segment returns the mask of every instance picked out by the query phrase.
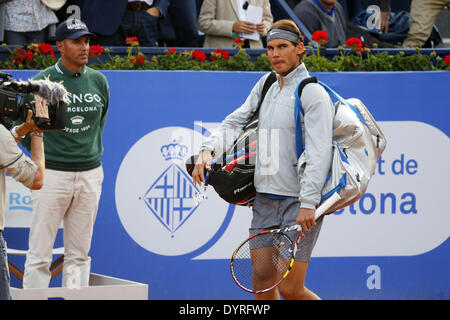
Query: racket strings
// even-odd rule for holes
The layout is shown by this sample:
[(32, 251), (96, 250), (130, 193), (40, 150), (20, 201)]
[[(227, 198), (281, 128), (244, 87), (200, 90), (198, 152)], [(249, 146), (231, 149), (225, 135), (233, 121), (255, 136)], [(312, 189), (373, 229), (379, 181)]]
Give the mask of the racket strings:
[(269, 289), (278, 283), (283, 277), (290, 266), (292, 255), (292, 242), (287, 236), (281, 233), (263, 233), (247, 240), (235, 253), (232, 265), (233, 276), (239, 285), (252, 292), (256, 291)]

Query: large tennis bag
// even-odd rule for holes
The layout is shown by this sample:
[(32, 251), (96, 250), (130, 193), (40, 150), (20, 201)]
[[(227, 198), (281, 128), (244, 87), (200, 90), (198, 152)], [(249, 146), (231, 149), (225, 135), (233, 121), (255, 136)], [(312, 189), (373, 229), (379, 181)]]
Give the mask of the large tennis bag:
[[(311, 82), (318, 83), (327, 91), (331, 98), (335, 98), (335, 115), (333, 119), (333, 157), (331, 169), (322, 190), (321, 204), (336, 192), (342, 198), (329, 208), (326, 213), (334, 212), (355, 202), (365, 193), (378, 161), (386, 146), (386, 137), (367, 108), (359, 99), (351, 98), (346, 100), (321, 81), (317, 81), (316, 76), (303, 80), (296, 91), (296, 115), (303, 116), (303, 110), (300, 99), (301, 93), (304, 86)], [(306, 159), (303, 145), (297, 153), (299, 157), (298, 168), (299, 177), (302, 177), (306, 166)], [(297, 126), (297, 151), (302, 143), (301, 131)]]

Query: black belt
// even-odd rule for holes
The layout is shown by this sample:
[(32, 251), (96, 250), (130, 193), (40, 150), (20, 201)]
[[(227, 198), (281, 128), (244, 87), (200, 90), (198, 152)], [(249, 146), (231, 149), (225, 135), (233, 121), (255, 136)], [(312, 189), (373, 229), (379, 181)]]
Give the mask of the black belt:
[(131, 2), (128, 2), (127, 5), (127, 10), (133, 11), (137, 11), (146, 10), (151, 7), (146, 2), (140, 1), (135, 1)]

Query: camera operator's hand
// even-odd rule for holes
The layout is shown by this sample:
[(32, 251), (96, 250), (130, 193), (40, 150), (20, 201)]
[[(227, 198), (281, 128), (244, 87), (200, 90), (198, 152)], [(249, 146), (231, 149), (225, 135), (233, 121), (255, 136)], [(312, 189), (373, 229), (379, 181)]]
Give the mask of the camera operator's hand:
[[(30, 110), (28, 110), (26, 122), (21, 124), (13, 129), (17, 133), (18, 137), (15, 138), (17, 142), (24, 138), (29, 132), (38, 132), (40, 133), (44, 131), (37, 126), (33, 118), (33, 112)], [(47, 101), (36, 95), (34, 103), (35, 102), (36, 117), (48, 118), (48, 106)]]
[(49, 118), (48, 109), (48, 104), (47, 100), (44, 99), (39, 96), (36, 95), (35, 98), (35, 103), (36, 117), (39, 118), (44, 118), (48, 119)]
[(43, 99), (39, 96), (35, 96), (35, 114), (36, 112), (34, 119), (35, 123), (39, 128), (43, 128), (47, 127), (50, 123), (50, 120), (48, 114), (48, 104), (47, 100)]
[[(36, 112), (35, 118), (43, 118), (47, 119), (49, 118), (48, 113), (48, 105), (47, 101), (42, 98), (41, 97), (36, 95), (34, 100), (35, 106), (35, 114)], [(27, 118), (25, 124), (24, 122), (25, 127), (28, 131), (24, 134), (26, 134), (29, 132), (42, 132), (43, 130), (37, 126), (35, 122), (32, 118), (32, 111), (28, 110)]]
[(42, 132), (43, 130), (38, 127), (33, 119), (33, 114), (31, 110), (28, 110), (26, 122), (22, 124), (27, 132), (24, 134), (26, 134), (29, 132)]

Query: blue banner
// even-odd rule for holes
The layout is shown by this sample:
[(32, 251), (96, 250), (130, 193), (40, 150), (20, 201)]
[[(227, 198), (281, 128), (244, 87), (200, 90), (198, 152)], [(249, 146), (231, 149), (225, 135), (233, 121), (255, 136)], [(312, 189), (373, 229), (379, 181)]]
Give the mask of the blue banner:
[[(216, 196), (212, 187), (207, 190), (208, 199), (196, 206), (192, 198), (198, 190), (187, 175), (183, 164), (187, 156), (197, 152), (202, 139), (230, 113), (242, 104), (263, 73), (254, 72), (144, 71), (103, 71), (110, 84), (111, 100), (104, 136), (105, 151), (102, 159), (105, 177), (91, 248), (92, 272), (149, 284), (149, 299), (254, 299), (251, 295), (238, 288), (232, 280), (229, 270), (229, 259), (235, 247), (246, 238), (251, 217), (251, 209), (229, 205)], [(308, 269), (306, 285), (324, 299), (450, 299), (449, 225), (450, 217), (446, 199), (450, 174), (448, 159), (450, 155), (449, 92), (450, 72), (401, 72), (371, 73), (313, 73), (321, 80), (345, 98), (360, 98), (369, 109), (387, 136), (388, 144), (365, 196), (352, 206), (327, 216)], [(27, 249), (28, 230), (11, 224), (4, 234), (10, 248)], [(25, 194), (15, 191), (6, 198), (11, 210), (29, 211), (30, 203)], [(13, 71), (14, 76), (22, 80), (32, 77), (37, 71)], [(23, 258), (9, 256), (16, 265), (23, 266)], [(12, 286), (20, 286), (17, 280), (12, 279)], [(56, 245), (63, 244), (59, 234)]]

